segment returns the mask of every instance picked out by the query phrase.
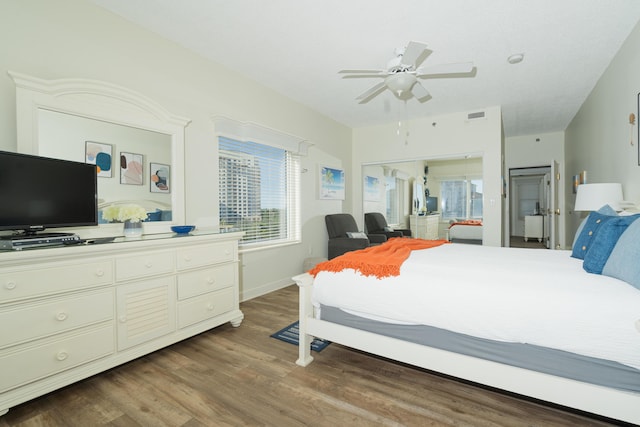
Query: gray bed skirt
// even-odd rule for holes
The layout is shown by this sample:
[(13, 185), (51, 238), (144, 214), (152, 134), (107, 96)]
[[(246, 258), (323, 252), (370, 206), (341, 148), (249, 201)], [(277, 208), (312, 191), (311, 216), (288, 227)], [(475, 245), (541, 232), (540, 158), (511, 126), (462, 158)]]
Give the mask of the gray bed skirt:
[(323, 305), (321, 309), (321, 318), (331, 322), (436, 348), (531, 370), (625, 391), (640, 392), (640, 370), (616, 362), (583, 356), (568, 352), (534, 345), (493, 341), (423, 325), (401, 325), (375, 321), (347, 313), (337, 308)]

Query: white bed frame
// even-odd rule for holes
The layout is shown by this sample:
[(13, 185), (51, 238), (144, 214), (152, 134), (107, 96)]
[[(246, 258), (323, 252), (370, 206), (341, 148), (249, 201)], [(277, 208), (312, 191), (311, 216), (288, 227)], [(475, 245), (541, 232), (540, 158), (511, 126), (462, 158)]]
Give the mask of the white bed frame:
[(482, 244), (483, 238), (483, 225), (474, 225), (458, 224), (454, 224), (449, 227), (448, 232), (448, 240), (454, 242), (467, 243), (478, 244)]
[(300, 333), (298, 366), (307, 366), (314, 360), (309, 351), (312, 338), (317, 337), (370, 353), (408, 364), (530, 397), (630, 423), (640, 424), (640, 393), (627, 392), (533, 371), (430, 347), (344, 326), (315, 318), (311, 298), (313, 277), (307, 273), (293, 277), (299, 288), (299, 329)]

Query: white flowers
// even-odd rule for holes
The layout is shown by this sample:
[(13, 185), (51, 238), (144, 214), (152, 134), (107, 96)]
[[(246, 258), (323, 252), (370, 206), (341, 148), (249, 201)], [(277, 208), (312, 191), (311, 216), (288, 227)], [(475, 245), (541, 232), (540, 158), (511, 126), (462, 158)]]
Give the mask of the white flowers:
[(123, 222), (127, 221), (134, 222), (139, 222), (147, 219), (147, 211), (139, 205), (131, 204), (130, 205), (114, 206), (109, 206), (104, 209), (102, 213), (102, 217), (105, 221), (114, 222)]

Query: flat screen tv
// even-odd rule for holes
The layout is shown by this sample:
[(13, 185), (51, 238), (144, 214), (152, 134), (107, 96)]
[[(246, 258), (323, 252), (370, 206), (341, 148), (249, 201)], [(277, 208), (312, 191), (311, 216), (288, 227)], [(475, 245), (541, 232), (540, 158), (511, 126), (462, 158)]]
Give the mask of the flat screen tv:
[(94, 165), (84, 163), (9, 152), (0, 151), (0, 230), (20, 230), (27, 236), (48, 228), (72, 227), (98, 225), (97, 197), (97, 173)]
[(438, 203), (438, 199), (437, 197), (429, 196), (428, 198), (427, 196), (426, 207), (428, 212), (437, 212), (439, 209)]

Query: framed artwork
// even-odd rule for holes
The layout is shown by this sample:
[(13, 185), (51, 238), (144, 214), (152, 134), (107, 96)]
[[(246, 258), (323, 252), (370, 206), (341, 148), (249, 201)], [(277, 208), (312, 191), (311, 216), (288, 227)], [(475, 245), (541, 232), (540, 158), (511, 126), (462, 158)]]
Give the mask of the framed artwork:
[(340, 169), (323, 166), (320, 166), (319, 174), (320, 178), (319, 183), (319, 198), (326, 200), (345, 200), (345, 183), (344, 170)]
[(170, 166), (165, 164), (155, 163), (150, 163), (150, 192), (155, 193), (170, 193)]
[(120, 152), (120, 183), (130, 185), (143, 185), (143, 155), (134, 153), (124, 152)]
[(381, 185), (379, 177), (369, 176), (364, 176), (364, 201), (380, 201), (380, 195)]
[(97, 175), (99, 177), (104, 177), (108, 178), (112, 177), (112, 166), (113, 146), (109, 144), (91, 141), (85, 141), (85, 163), (96, 165)]

